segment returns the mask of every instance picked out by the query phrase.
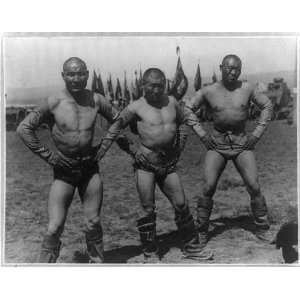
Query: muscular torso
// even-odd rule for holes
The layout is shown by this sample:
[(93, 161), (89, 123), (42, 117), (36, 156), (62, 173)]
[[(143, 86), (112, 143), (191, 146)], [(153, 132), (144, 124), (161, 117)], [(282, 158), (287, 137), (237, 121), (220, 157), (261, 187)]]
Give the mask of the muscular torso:
[(92, 144), (94, 133), (94, 127), (99, 106), (93, 97), (90, 91), (86, 90), (80, 100), (76, 101), (71, 95), (64, 91), (57, 96), (49, 104), (51, 113), (53, 117), (54, 121), (51, 132), (53, 140), (57, 149), (66, 155), (71, 156), (84, 155), (88, 153)]
[(154, 150), (166, 150), (170, 148), (174, 142), (175, 137), (177, 128), (176, 115), (176, 100), (172, 97), (165, 96), (162, 107), (156, 107), (149, 104), (144, 98), (140, 99), (135, 108), (135, 113), (138, 119), (137, 123), (138, 133), (142, 144), (148, 148)]
[(214, 126), (223, 130), (243, 130), (248, 117), (248, 112), (250, 100), (251, 93), (251, 89), (248, 84), (241, 83), (241, 86), (232, 91), (228, 90), (220, 83), (216, 83), (208, 88), (204, 91), (204, 97), (208, 106), (211, 110), (214, 124)]

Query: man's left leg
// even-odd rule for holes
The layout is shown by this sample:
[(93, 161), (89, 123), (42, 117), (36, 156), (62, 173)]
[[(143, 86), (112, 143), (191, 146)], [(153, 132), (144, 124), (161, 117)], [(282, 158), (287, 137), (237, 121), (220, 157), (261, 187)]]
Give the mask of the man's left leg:
[(262, 240), (271, 242), (272, 240), (269, 232), (270, 226), (268, 218), (268, 214), (266, 202), (265, 197), (262, 195), (258, 179), (257, 167), (253, 151), (242, 151), (233, 161), (244, 182), (246, 186), (251, 199), (251, 207), (256, 227), (256, 236)]
[(182, 184), (177, 173), (174, 172), (169, 174), (165, 178), (158, 180), (158, 184), (161, 190), (171, 203), (175, 210), (175, 222), (178, 228), (183, 245), (182, 250), (184, 257), (189, 258), (193, 258), (198, 259), (207, 260), (212, 258), (212, 253), (208, 251), (204, 251), (203, 247), (199, 247), (199, 243), (198, 232), (192, 215), (190, 212), (188, 204), (186, 200)]
[(96, 263), (102, 263), (104, 260), (103, 237), (102, 227), (100, 220), (100, 213), (102, 204), (103, 194), (103, 186), (99, 173), (95, 173), (90, 179), (87, 183), (83, 185), (78, 188), (80, 197), (81, 197), (83, 204), (83, 208), (85, 221), (86, 233), (86, 241), (88, 254), (91, 262)]

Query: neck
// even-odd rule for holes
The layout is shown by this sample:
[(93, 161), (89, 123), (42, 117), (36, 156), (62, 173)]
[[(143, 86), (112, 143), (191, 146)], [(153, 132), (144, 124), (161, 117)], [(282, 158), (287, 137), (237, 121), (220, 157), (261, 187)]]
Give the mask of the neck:
[(66, 88), (66, 90), (72, 97), (76, 102), (81, 102), (85, 97), (85, 90), (76, 91), (74, 92), (75, 91), (70, 91), (70, 90)]
[(160, 108), (164, 105), (164, 96), (162, 96), (158, 99), (154, 100), (148, 99), (150, 98), (145, 97), (146, 100), (150, 105), (155, 107)]
[(232, 90), (236, 89), (239, 85), (239, 81), (238, 80), (233, 82), (234, 83), (227, 82), (223, 80), (222, 79), (222, 83), (225, 88), (232, 91)]

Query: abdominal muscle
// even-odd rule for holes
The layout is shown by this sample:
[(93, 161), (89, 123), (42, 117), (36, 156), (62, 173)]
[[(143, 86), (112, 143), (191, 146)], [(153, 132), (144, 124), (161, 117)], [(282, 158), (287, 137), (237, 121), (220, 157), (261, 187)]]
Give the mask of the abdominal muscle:
[(154, 151), (159, 150), (166, 150), (170, 148), (171, 148), (174, 143), (174, 140), (176, 136), (176, 132), (177, 128), (175, 123), (167, 123), (169, 124), (151, 125), (138, 124), (138, 130), (142, 145)]
[(78, 156), (82, 156), (90, 154), (93, 137), (93, 132), (91, 129), (87, 130), (75, 130), (63, 132), (61, 131), (55, 126), (52, 131), (52, 137), (55, 145), (58, 150), (65, 155), (71, 157)]

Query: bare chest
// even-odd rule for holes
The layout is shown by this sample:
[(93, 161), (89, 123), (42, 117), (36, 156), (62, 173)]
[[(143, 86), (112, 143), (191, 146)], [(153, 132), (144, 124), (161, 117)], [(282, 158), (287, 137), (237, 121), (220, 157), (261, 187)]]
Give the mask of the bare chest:
[(243, 110), (248, 108), (249, 104), (250, 96), (250, 92), (249, 90), (240, 88), (233, 91), (229, 91), (225, 89), (219, 89), (209, 93), (208, 92), (207, 99), (210, 106), (214, 111), (231, 110)]
[(148, 125), (153, 126), (165, 125), (170, 124), (175, 122), (176, 118), (176, 111), (175, 106), (171, 105), (166, 106), (161, 108), (156, 108), (149, 105), (146, 105), (140, 109), (138, 113), (139, 116), (142, 122)]
[(80, 131), (84, 130), (88, 130), (92, 128), (95, 122), (97, 114), (97, 106), (86, 106), (78, 105), (74, 100), (66, 99), (60, 102), (53, 110), (53, 114), (55, 119), (55, 123), (57, 127), (58, 127), (63, 131), (74, 131), (78, 130)]

